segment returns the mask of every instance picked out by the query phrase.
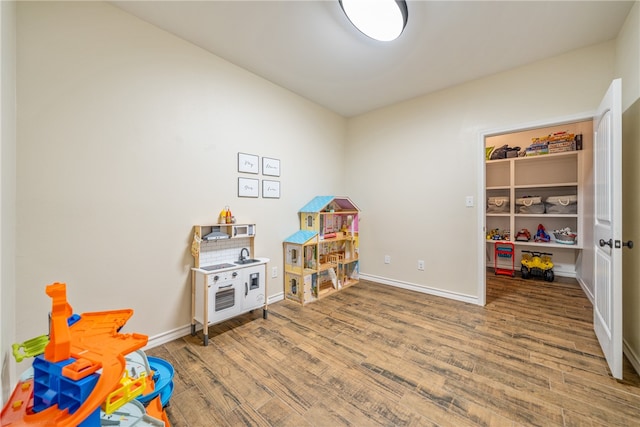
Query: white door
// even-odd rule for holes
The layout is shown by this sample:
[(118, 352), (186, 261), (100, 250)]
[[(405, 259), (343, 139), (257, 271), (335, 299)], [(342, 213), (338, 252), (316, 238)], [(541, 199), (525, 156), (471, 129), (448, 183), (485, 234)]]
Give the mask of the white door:
[(621, 174), (621, 80), (617, 79), (612, 82), (595, 115), (593, 124), (594, 134), (594, 162), (595, 206), (594, 243), (595, 247), (594, 276), (594, 329), (614, 378), (622, 379), (623, 350), (622, 345), (622, 214)]

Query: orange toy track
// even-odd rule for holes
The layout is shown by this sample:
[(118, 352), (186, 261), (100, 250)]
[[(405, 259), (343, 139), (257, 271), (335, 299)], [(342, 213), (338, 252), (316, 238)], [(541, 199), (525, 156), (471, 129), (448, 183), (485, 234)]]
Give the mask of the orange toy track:
[[(47, 286), (47, 294), (53, 298), (51, 318), (50, 342), (45, 350), (45, 359), (50, 362), (56, 362), (73, 357), (77, 361), (63, 368), (62, 375), (75, 380), (82, 378), (102, 368), (102, 372), (95, 386), (83, 404), (71, 415), (67, 409), (61, 410), (55, 405), (37, 413), (30, 412), (27, 403), (17, 407), (13, 400), (15, 391), (2, 413), (2, 426), (54, 426), (61, 427), (76, 426), (82, 422), (96, 410), (119, 384), (126, 367), (125, 355), (141, 348), (147, 344), (148, 336), (140, 334), (121, 334), (117, 332), (133, 314), (133, 310), (129, 309), (113, 311), (83, 313), (79, 321), (71, 326), (67, 326), (67, 318), (71, 309), (66, 299), (66, 285), (62, 283), (55, 283)], [(4, 414), (12, 409), (14, 413), (10, 421)], [(31, 387), (29, 401), (33, 395), (33, 387)], [(22, 412), (22, 416), (15, 416), (18, 411)], [(20, 382), (17, 387), (22, 387)]]
[(147, 414), (157, 419), (164, 421), (166, 427), (170, 427), (170, 423), (167, 415), (162, 405), (161, 398), (159, 394), (158, 396), (151, 400), (147, 407)]
[(33, 395), (33, 379), (28, 379), (27, 381), (19, 381), (1, 414), (2, 426), (17, 425), (21, 425), (22, 419), (30, 403), (30, 401)]

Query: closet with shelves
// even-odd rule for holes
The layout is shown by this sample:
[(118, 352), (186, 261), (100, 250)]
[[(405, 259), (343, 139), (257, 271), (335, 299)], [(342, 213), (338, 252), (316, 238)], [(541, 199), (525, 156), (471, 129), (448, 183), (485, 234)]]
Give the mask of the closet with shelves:
[[(586, 184), (592, 168), (592, 121), (586, 121), (489, 137), (485, 141), (489, 153), (492, 147), (520, 147), (520, 154), (538, 138), (560, 132), (583, 136), (578, 150), (486, 160), (486, 196), (487, 204), (485, 220), (487, 239), (487, 266), (494, 266), (494, 242), (512, 242), (516, 249), (516, 269), (518, 270), (522, 250), (529, 250), (553, 253), (556, 275), (575, 277), (577, 261), (583, 248), (582, 243), (585, 230), (585, 210), (591, 198), (586, 190)], [(539, 225), (543, 226), (550, 240), (546, 242), (538, 242), (535, 238)], [(563, 236), (554, 236), (554, 230), (568, 229), (576, 236), (574, 241)], [(527, 231), (531, 237), (527, 241)]]

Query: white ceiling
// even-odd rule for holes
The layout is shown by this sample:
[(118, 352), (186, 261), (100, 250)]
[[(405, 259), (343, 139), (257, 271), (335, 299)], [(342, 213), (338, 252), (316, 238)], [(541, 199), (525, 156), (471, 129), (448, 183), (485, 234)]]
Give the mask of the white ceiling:
[(408, 24), (400, 39), (386, 43), (373, 41), (354, 29), (342, 12), (337, 0), (277, 1), (236, 1), (112, 1), (114, 5), (295, 93), (348, 117), (575, 49), (614, 39), (633, 5), (630, 1), (408, 1)]

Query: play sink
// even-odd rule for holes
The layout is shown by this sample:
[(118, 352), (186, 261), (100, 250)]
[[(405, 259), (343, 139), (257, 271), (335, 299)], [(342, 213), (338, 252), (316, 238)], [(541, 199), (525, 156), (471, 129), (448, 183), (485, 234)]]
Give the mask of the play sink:
[(250, 264), (253, 263), (260, 262), (260, 260), (256, 259), (246, 259), (242, 260), (234, 261), (235, 264), (240, 265)]

